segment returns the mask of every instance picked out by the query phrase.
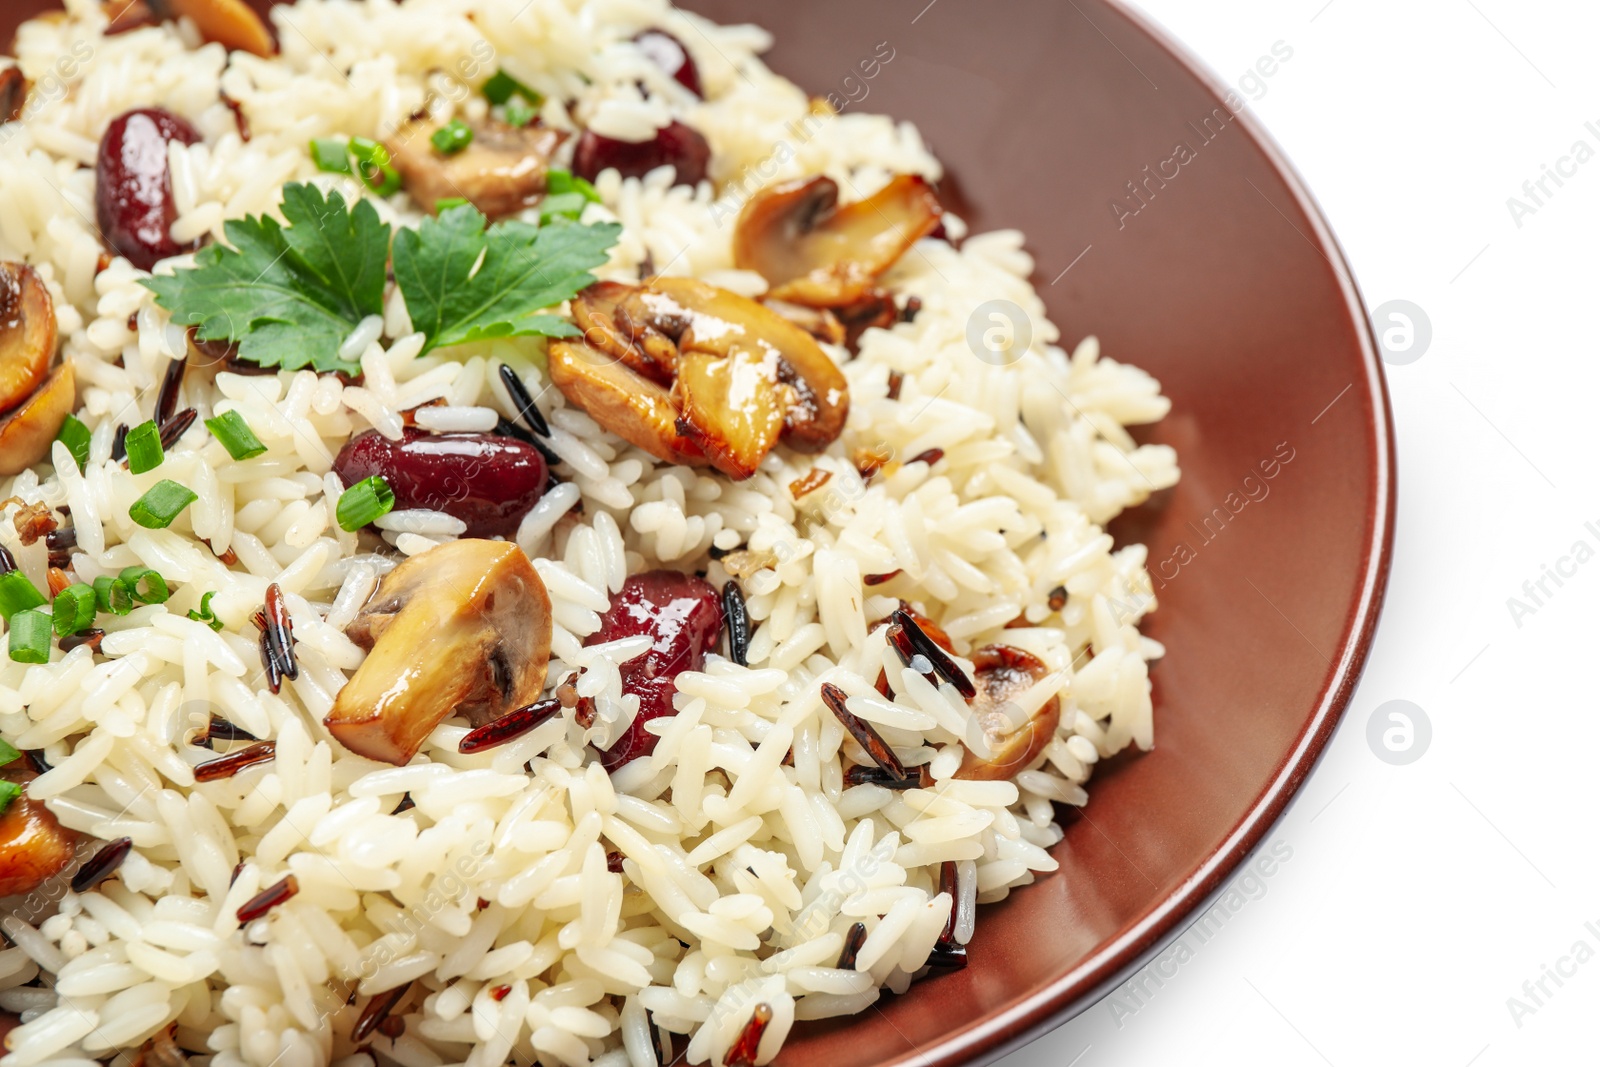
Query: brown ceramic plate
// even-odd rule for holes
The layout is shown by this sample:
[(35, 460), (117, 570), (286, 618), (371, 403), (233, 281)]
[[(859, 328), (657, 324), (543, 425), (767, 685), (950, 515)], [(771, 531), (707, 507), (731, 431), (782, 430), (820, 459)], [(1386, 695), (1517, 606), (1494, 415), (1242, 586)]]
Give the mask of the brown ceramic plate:
[[(1393, 445), (1386, 394), (1358, 291), (1327, 224), (1276, 147), (1213, 78), (1148, 22), (1113, 0), (1033, 0), (994, 6), (981, 0), (810, 0), (794, 3), (688, 0), (690, 6), (722, 21), (758, 21), (777, 35), (771, 63), (809, 91), (916, 122), (958, 182), (973, 229), (1020, 227), (1039, 263), (1037, 282), (1068, 342), (1097, 333), (1107, 353), (1152, 371), (1174, 402), (1173, 414), (1148, 437), (1177, 447), (1184, 474), (1176, 491), (1119, 524), (1119, 533), (1147, 544), (1162, 606), (1147, 630), (1169, 650), (1155, 671), (1157, 749), (1115, 761), (1094, 778), (1091, 801), (1056, 852), (1064, 868), (983, 913), (967, 970), (926, 981), (857, 1020), (802, 1030), (782, 1061), (844, 1067), (966, 1064), (991, 1060), (1083, 1009), (1189, 921), (1282, 815), (1337, 725), (1365, 660), (1385, 587), (1394, 515)], [(5, 0), (0, 40), (49, 0)], [(860, 61), (894, 54), (866, 80)]]

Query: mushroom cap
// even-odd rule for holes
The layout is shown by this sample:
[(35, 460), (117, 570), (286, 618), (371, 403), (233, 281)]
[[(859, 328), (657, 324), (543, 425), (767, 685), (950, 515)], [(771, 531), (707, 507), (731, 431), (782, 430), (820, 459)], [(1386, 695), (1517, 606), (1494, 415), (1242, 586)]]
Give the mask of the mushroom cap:
[(471, 124), (473, 139), (464, 149), (446, 156), (436, 150), (429, 139), (442, 125), (430, 118), (408, 122), (385, 144), (409, 194), (423, 209), (434, 213), (440, 199), (465, 198), (491, 221), (511, 216), (536, 203), (546, 191), (550, 158), (568, 135), (561, 131), (543, 126), (518, 127), (492, 120)]
[(0, 263), (0, 414), (15, 409), (31, 396), (45, 378), (55, 348), (57, 325), (52, 300), (43, 281), (32, 267), (22, 263)]
[(1022, 722), (1016, 722), (1018, 710), (1015, 699), (1050, 673), (1048, 666), (1028, 652), (1010, 646), (994, 645), (977, 650), (972, 657), (978, 694), (970, 703), (972, 714), (991, 752), (985, 757), (969, 749), (955, 778), (970, 780), (1008, 780), (1032, 765), (1054, 737), (1061, 718), (1060, 696), (1052, 696)]
[(920, 176), (901, 174), (872, 196), (839, 208), (837, 183), (825, 176), (781, 182), (757, 192), (744, 206), (735, 229), (733, 252), (737, 267), (759, 272), (772, 287), (772, 298), (813, 307), (845, 307), (866, 297), (874, 281), (889, 268), (919, 239), (934, 231), (943, 213), (932, 187)]
[(278, 51), (273, 36), (259, 15), (241, 0), (147, 0), (148, 5), (157, 16), (163, 19), (189, 18), (203, 40), (221, 44), (230, 51), (245, 51), (261, 57), (271, 57)]
[[(0, 897), (29, 893), (71, 864), (78, 838), (77, 834), (63, 827), (43, 803), (30, 799), (25, 792), (10, 803), (0, 817)], [(21, 761), (0, 771), (0, 778), (25, 786), (35, 775)]]
[(525, 554), (512, 542), (466, 539), (443, 544), (406, 560), (384, 578), (375, 597), (346, 631), (353, 640), (369, 649), (368, 656), (339, 694), (323, 723), (346, 748), (368, 758), (400, 766), (409, 761), (435, 727), (454, 714), (463, 714), (477, 727), (535, 700), (544, 687), (552, 636), (551, 605), (547, 590)]
[(678, 413), (669, 391), (657, 382), (636, 373), (615, 356), (584, 343), (557, 341), (550, 343), (548, 363), (552, 382), (565, 396), (604, 427), (663, 462), (703, 467), (707, 460), (697, 443), (677, 428)]
[(76, 406), (75, 376), (71, 362), (63, 362), (54, 369), (36, 391), (17, 409), (0, 419), (0, 477), (19, 473), (48, 456), (63, 423)]

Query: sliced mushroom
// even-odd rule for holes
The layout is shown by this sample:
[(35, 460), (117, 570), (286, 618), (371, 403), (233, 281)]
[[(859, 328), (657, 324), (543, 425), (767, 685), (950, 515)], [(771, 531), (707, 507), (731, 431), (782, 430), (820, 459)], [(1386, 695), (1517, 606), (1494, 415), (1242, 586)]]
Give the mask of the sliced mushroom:
[(736, 479), (749, 478), (778, 440), (783, 429), (785, 405), (777, 372), (775, 353), (737, 347), (721, 357), (691, 350), (681, 355), (672, 397), (682, 414), (678, 424), (696, 441), (716, 469)]
[(242, 0), (144, 0), (152, 13), (161, 20), (189, 17), (203, 40), (221, 44), (230, 51), (238, 50), (269, 58), (277, 52), (276, 43), (270, 31), (260, 17)]
[(784, 414), (784, 442), (802, 452), (822, 451), (841, 434), (848, 414), (848, 385), (843, 373), (808, 333), (768, 308), (752, 300), (696, 280), (684, 278), (656, 278), (646, 287), (666, 333), (674, 323), (683, 323), (677, 341), (680, 350), (724, 356), (741, 347), (774, 352), (779, 358), (775, 366), (780, 381), (795, 393)]
[(844, 307), (865, 297), (876, 278), (886, 271), (919, 239), (935, 230), (943, 212), (930, 185), (922, 177), (901, 175), (871, 197), (839, 208), (838, 185), (825, 175), (779, 183), (758, 192), (743, 208), (734, 235), (734, 256), (737, 267), (758, 271), (770, 283), (773, 298), (814, 307)]
[(848, 413), (848, 385), (841, 371), (807, 332), (758, 302), (689, 278), (656, 278), (640, 287), (598, 282), (573, 301), (574, 317), (585, 331), (585, 344), (562, 342), (551, 345), (551, 377), (566, 396), (613, 432), (666, 462), (708, 462), (735, 478), (748, 477), (779, 438), (801, 451), (820, 451), (840, 435)]
[(42, 279), (30, 266), (19, 263), (0, 263), (0, 414), (19, 406), (34, 393), (46, 376), (56, 345), (56, 319), (52, 300)]
[[(52, 877), (62, 872), (72, 861), (78, 837), (74, 832), (63, 827), (43, 803), (30, 799), (25, 792), (9, 804), (0, 816), (0, 897), (30, 893)], [(25, 786), (35, 775), (20, 760), (0, 771), (0, 778)]]
[(847, 338), (846, 328), (834, 312), (827, 308), (816, 308), (768, 297), (761, 301), (767, 307), (821, 341), (832, 344), (843, 344)]
[(694, 441), (677, 427), (678, 412), (670, 393), (661, 385), (630, 370), (628, 366), (612, 355), (582, 343), (558, 341), (549, 346), (549, 366), (552, 382), (566, 397), (613, 433), (664, 462), (692, 466), (706, 465), (705, 455)]
[(1053, 696), (1022, 722), (1015, 699), (1050, 673), (1048, 667), (1034, 655), (1010, 646), (996, 645), (977, 650), (972, 657), (978, 693), (969, 706), (990, 752), (985, 757), (970, 749), (955, 777), (970, 780), (1007, 780), (1031, 766), (1054, 737), (1060, 718), (1060, 696)]
[(66, 418), (74, 410), (76, 403), (75, 379), (71, 363), (63, 362), (55, 368), (29, 399), (19, 408), (0, 419), (0, 477), (17, 474), (48, 456), (53, 442)]
[(537, 202), (545, 192), (550, 159), (567, 135), (562, 131), (540, 126), (518, 127), (491, 120), (472, 126), (473, 140), (461, 151), (448, 155), (440, 153), (429, 140), (441, 125), (430, 118), (407, 122), (387, 144), (394, 165), (401, 175), (406, 191), (423, 209), (434, 213), (440, 200), (465, 199), (492, 221), (513, 215)]
[(403, 562), (384, 578), (374, 599), (347, 630), (351, 639), (369, 650), (367, 658), (339, 694), (323, 724), (346, 748), (367, 758), (396, 765), (408, 763), (433, 729), (451, 715), (462, 714), (476, 727), (536, 700), (544, 685), (552, 638), (551, 602), (544, 585), (520, 548), (510, 542), (464, 539), (435, 547)]

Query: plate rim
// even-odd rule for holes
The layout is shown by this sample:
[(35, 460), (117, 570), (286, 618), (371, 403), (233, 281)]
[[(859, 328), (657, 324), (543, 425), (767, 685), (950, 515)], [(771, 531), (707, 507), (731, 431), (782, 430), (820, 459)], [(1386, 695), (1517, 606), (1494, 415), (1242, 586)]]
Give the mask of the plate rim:
[[(885, 1067), (980, 1067), (1020, 1048), (1088, 1010), (1183, 935), (1225, 891), (1231, 876), (1261, 848), (1298, 798), (1302, 787), (1320, 762), (1349, 705), (1369, 659), (1386, 596), (1393, 560), (1398, 479), (1393, 409), (1368, 310), (1350, 262), (1320, 205), (1284, 150), (1247, 106), (1234, 115), (1311, 225), (1310, 241), (1329, 262), (1359, 346), (1361, 385), (1368, 403), (1366, 434), (1373, 447), (1373, 463), (1367, 472), (1374, 507), (1366, 516), (1360, 586), (1333, 665), (1318, 696), (1314, 711), (1273, 775), (1229, 833), (1176, 890), (1062, 976), (928, 1047), (889, 1060)], [(1102, 0), (1110, 12), (1153, 41), (1222, 104), (1233, 89), (1170, 31), (1128, 0)]]

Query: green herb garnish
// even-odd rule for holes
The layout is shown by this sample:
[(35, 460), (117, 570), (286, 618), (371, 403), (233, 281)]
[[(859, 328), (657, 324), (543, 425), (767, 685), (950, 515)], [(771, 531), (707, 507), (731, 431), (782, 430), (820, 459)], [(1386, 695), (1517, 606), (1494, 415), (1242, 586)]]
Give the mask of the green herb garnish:
[(93, 585), (97, 610), (119, 616), (127, 615), (133, 608), (134, 602), (131, 590), (116, 576), (103, 575), (94, 579)]
[(66, 445), (73, 456), (80, 471), (84, 471), (89, 457), (91, 438), (91, 433), (84, 423), (72, 415), (68, 415), (61, 426), (56, 439)]
[(414, 327), (428, 337), (423, 353), (437, 347), (522, 335), (575, 336), (580, 332), (562, 317), (542, 312), (571, 298), (595, 280), (590, 270), (605, 263), (622, 227), (615, 223), (579, 226), (562, 219), (540, 228), (511, 219), (486, 230), (484, 215), (469, 207), (456, 207), (435, 218), (423, 219), (418, 230), (402, 229), (394, 241), (394, 271)]
[(144, 604), (163, 604), (170, 598), (170, 589), (165, 579), (153, 569), (135, 565), (123, 569), (117, 578), (128, 590), (133, 599)]
[(349, 143), (341, 138), (312, 139), (309, 148), (313, 161), (320, 171), (327, 173), (352, 174)]
[(9, 620), (9, 631), (8, 647), (10, 658), (15, 662), (31, 664), (49, 663), (52, 634), (52, 621), (50, 616), (42, 611), (34, 609), (15, 613)]
[(14, 800), (21, 796), (23, 792), (23, 787), (12, 782), (0, 779), (0, 815), (4, 812)]
[(550, 169), (546, 176), (546, 195), (555, 196), (573, 193), (579, 194), (587, 201), (598, 203), (602, 200), (595, 187), (588, 180), (574, 175), (569, 171), (561, 169)]
[(430, 137), (430, 141), (434, 148), (443, 155), (453, 155), (462, 151), (470, 145), (474, 136), (473, 129), (458, 119), (438, 129)]
[(520, 94), (514, 96), (504, 105), (503, 112), (504, 120), (507, 124), (519, 128), (527, 127), (538, 115), (538, 108), (528, 103)]
[(391, 510), (395, 502), (395, 495), (382, 476), (373, 476), (351, 486), (342, 493), (336, 506), (336, 517), (341, 528), (348, 532), (353, 532), (371, 523)]
[(10, 743), (0, 738), (0, 767), (8, 765), (21, 757), (21, 752)]
[(129, 515), (135, 523), (147, 529), (163, 529), (169, 527), (179, 514), (198, 498), (197, 494), (179, 483), (169, 480), (161, 480), (130, 507)]
[(531, 105), (536, 107), (542, 103), (544, 98), (542, 94), (528, 87), (501, 69), (482, 85), (481, 94), (493, 104), (504, 105), (515, 96), (520, 96)]
[(187, 617), (192, 620), (204, 623), (214, 630), (220, 632), (224, 627), (224, 622), (217, 617), (211, 606), (212, 599), (217, 595), (216, 591), (209, 591), (202, 596), (199, 609), (192, 609), (187, 612)]
[(125, 449), (130, 472), (134, 474), (145, 473), (159, 466), (164, 461), (164, 453), (159, 428), (153, 420), (139, 425), (128, 431), (125, 440)]
[(398, 191), (402, 183), (398, 171), (393, 167), (390, 154), (386, 146), (371, 139), (358, 137), (350, 141), (350, 153), (356, 161), (358, 174), (366, 185), (380, 196), (388, 196)]
[(58, 637), (67, 637), (81, 632), (92, 625), (96, 616), (97, 600), (95, 591), (89, 584), (75, 583), (68, 586), (56, 595), (52, 603), (52, 620), (54, 631)]
[[(264, 366), (359, 373), (359, 363), (339, 357), (342, 342), (368, 315), (381, 315), (391, 230), (367, 201), (348, 207), (339, 194), (296, 183), (284, 187), (284, 226), (268, 216), (229, 221), (225, 227), (232, 249), (214, 243), (197, 253), (197, 267), (144, 280), (177, 324), (199, 326), (199, 340), (223, 340), (239, 345), (239, 358)], [(605, 263), (622, 227), (613, 223), (579, 226), (559, 217), (543, 228), (512, 220), (489, 227), (482, 213), (465, 204), (445, 208), (438, 219), (424, 219), (419, 229), (401, 229), (393, 241), (393, 270), (415, 327), (428, 337), (424, 351), (478, 340), (528, 335), (573, 336), (579, 332), (558, 315), (538, 313), (562, 303), (593, 282), (592, 269)]]
[(0, 574), (0, 619), (9, 619), (16, 613), (43, 606), (47, 600), (21, 570)]
[(245, 460), (264, 454), (267, 449), (237, 410), (231, 410), (205, 421), (206, 427), (235, 460)]

